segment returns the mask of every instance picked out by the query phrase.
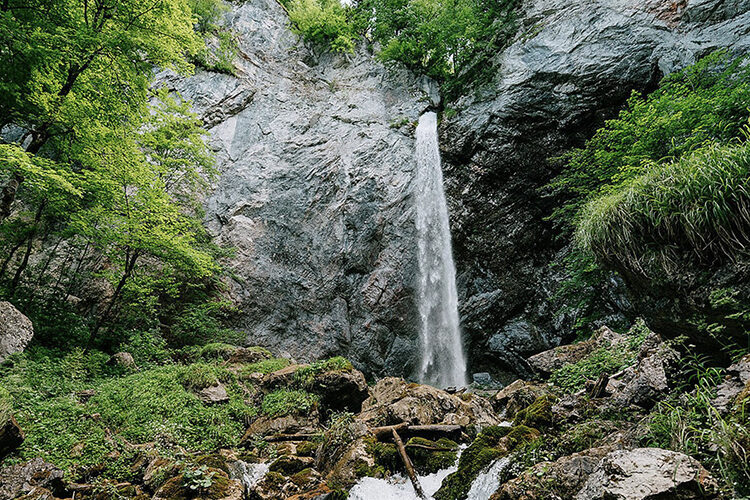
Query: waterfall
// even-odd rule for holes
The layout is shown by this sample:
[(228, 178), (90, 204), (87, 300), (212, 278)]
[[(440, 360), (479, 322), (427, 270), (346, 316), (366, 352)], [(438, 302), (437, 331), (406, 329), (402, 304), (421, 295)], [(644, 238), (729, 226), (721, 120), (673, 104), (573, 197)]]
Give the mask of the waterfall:
[(418, 373), (419, 381), (441, 387), (466, 385), (466, 364), (459, 325), (457, 290), (446, 199), (444, 189), (437, 134), (437, 118), (435, 112), (427, 112), (420, 117), (416, 133), (416, 223), (418, 239), (418, 262), (419, 266), (418, 305), (421, 323), (420, 334), (422, 357)]

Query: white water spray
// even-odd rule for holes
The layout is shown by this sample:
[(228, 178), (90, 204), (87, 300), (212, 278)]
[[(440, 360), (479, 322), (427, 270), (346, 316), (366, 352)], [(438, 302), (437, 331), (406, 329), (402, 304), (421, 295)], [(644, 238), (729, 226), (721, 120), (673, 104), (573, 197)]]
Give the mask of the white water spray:
[(421, 320), (420, 333), (422, 356), (418, 377), (421, 382), (441, 387), (466, 385), (466, 364), (459, 325), (457, 292), (447, 206), (444, 189), (437, 134), (437, 118), (435, 112), (427, 112), (420, 117), (416, 133), (416, 224), (418, 236), (418, 261), (419, 265), (418, 306)]

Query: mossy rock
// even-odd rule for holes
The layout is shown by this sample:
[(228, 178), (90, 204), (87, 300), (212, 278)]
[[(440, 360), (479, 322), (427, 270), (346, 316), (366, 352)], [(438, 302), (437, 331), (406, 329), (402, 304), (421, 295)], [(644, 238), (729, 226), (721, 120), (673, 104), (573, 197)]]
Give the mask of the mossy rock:
[(514, 419), (514, 425), (522, 425), (539, 429), (545, 429), (553, 426), (553, 420), (552, 407), (555, 401), (554, 395), (544, 395), (537, 398), (531, 405), (517, 413)]
[(218, 454), (209, 454), (207, 455), (203, 455), (196, 458), (195, 463), (200, 466), (204, 466), (221, 470), (230, 475), (230, 469), (226, 458)]
[(313, 461), (307, 457), (301, 457), (290, 455), (280, 457), (270, 464), (269, 471), (276, 472), (288, 477), (293, 475), (311, 466)]
[[(455, 463), (458, 449), (458, 444), (446, 438), (442, 438), (437, 441), (431, 441), (423, 438), (415, 437), (409, 440), (406, 444), (407, 451), (411, 459), (416, 470), (421, 474), (430, 474), (449, 467)], [(427, 448), (447, 449), (444, 451), (437, 451), (426, 449)]]
[(154, 500), (217, 500), (225, 498), (230, 495), (233, 484), (226, 473), (218, 469), (210, 468), (206, 471), (212, 475), (212, 483), (209, 487), (199, 491), (191, 490), (185, 483), (184, 475), (181, 474), (170, 479), (162, 486), (154, 496)]
[(435, 500), (462, 500), (466, 498), (472, 483), (481, 472), (496, 460), (505, 456), (539, 436), (539, 431), (522, 425), (521, 426), (509, 427), (490, 426), (483, 430), (466, 450), (462, 454), (460, 458), (457, 471), (446, 478), (434, 496)]
[(390, 443), (382, 443), (373, 438), (367, 438), (365, 441), (367, 451), (372, 457), (376, 464), (374, 470), (369, 473), (364, 473), (359, 476), (372, 476), (376, 477), (382, 472), (394, 473), (404, 471), (403, 464), (398, 451), (395, 445)]
[(313, 457), (316, 453), (319, 446), (318, 444), (312, 441), (305, 441), (298, 445), (296, 449), (296, 454), (300, 456), (307, 457)]
[(308, 467), (294, 474), (290, 477), (291, 481), (296, 485), (302, 488), (303, 487), (310, 486), (316, 476), (314, 469)]

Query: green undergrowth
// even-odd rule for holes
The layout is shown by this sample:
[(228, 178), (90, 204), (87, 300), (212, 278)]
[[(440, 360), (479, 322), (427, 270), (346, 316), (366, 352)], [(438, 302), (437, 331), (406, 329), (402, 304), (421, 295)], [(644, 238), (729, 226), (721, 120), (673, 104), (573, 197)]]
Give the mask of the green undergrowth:
[(583, 388), (587, 380), (595, 380), (603, 373), (611, 375), (634, 363), (636, 359), (641, 346), (650, 332), (643, 322), (639, 319), (625, 335), (625, 340), (614, 346), (610, 345), (605, 345), (596, 349), (580, 361), (573, 363), (569, 363), (554, 371), (550, 377), (550, 381), (564, 392), (569, 393), (575, 392)]
[[(79, 349), (66, 353), (33, 347), (25, 353), (11, 356), (0, 368), (0, 384), (13, 400), (14, 415), (27, 436), (24, 443), (8, 461), (18, 461), (41, 457), (63, 468), (72, 480), (80, 479), (91, 469), (103, 469), (102, 477), (127, 480), (129, 467), (125, 463), (133, 458), (133, 445), (151, 443), (168, 455), (176, 450), (209, 451), (237, 445), (246, 427), (260, 410), (243, 402), (243, 392), (234, 375), (217, 363), (167, 364), (138, 371), (107, 365), (109, 356), (97, 351), (86, 353)], [(194, 392), (221, 381), (225, 384), (230, 402), (210, 406), (201, 402)], [(81, 391), (94, 391), (83, 395)]]
[(716, 387), (724, 378), (724, 370), (706, 366), (701, 356), (689, 356), (682, 359), (680, 378), (683, 382), (666, 398), (658, 403), (648, 420), (648, 432), (643, 438), (644, 445), (676, 450), (695, 457), (718, 479), (724, 493), (731, 498), (746, 498), (750, 493), (750, 393), (747, 389), (736, 398), (725, 412), (715, 406)]
[(300, 387), (309, 387), (313, 382), (316, 376), (323, 373), (331, 371), (351, 371), (353, 367), (350, 361), (340, 356), (315, 362), (307, 366), (304, 366), (296, 370), (294, 374), (294, 384)]
[(318, 398), (316, 395), (301, 390), (287, 389), (280, 389), (266, 395), (263, 400), (262, 405), (262, 413), (268, 416), (274, 417), (292, 414), (307, 415), (317, 406)]

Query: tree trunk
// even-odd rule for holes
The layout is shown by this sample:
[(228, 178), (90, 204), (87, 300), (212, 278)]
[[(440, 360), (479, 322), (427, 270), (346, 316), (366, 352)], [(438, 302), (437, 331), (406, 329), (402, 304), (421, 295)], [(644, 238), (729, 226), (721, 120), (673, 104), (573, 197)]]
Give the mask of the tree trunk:
[(111, 312), (119, 297), (125, 284), (132, 274), (139, 255), (138, 251), (134, 251), (132, 255), (128, 253), (126, 256), (125, 270), (118, 284), (108, 305), (103, 314), (99, 316), (91, 333), (84, 352), (88, 352), (99, 332), (101, 328), (109, 317)]
[(423, 491), (415, 472), (413, 466), (402, 441), (398, 433), (395, 428), (391, 428), (392, 435), (400, 454), (408, 475), (411, 481), (418, 499), (426, 499), (426, 496)]
[(37, 232), (46, 202), (42, 202), (39, 207), (35, 216), (34, 224), (28, 237), (26, 249), (22, 261), (16, 271), (10, 286), (10, 295), (14, 294), (19, 283), (22, 275), (28, 265), (28, 263), (33, 246), (33, 242)]

